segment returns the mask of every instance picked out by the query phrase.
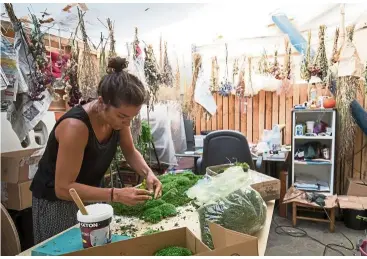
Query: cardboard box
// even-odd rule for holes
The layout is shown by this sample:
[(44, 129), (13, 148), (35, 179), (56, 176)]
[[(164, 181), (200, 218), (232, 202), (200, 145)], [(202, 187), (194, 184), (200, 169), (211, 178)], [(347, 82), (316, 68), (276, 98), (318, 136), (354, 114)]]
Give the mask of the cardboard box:
[(11, 156), (1, 157), (1, 181), (9, 183), (19, 183), (27, 181), (34, 178), (33, 177), (38, 167), (38, 163), (42, 157), (44, 149), (40, 150), (29, 150), (26, 152), (22, 151), (18, 152), (14, 152)]
[[(264, 200), (265, 201), (275, 200), (280, 198), (280, 180), (261, 173), (249, 169), (248, 172), (253, 180), (255, 182), (250, 186), (254, 189), (259, 192), (261, 196)], [(214, 176), (222, 172), (226, 169), (234, 165), (232, 164), (227, 164), (223, 165), (220, 165), (208, 167), (207, 166), (206, 171), (207, 175), (212, 176)]]
[(204, 244), (187, 228), (179, 228), (157, 233), (152, 235), (144, 236), (109, 244), (103, 246), (95, 247), (71, 253), (65, 255), (78, 256), (151, 256), (159, 250), (167, 247), (174, 246), (186, 247), (192, 251), (194, 255), (199, 256), (258, 256), (258, 241), (256, 237), (250, 236), (226, 229), (216, 224), (210, 224), (211, 231), (215, 248), (214, 250), (211, 250)]
[(347, 190), (346, 195), (350, 196), (354, 196), (367, 197), (367, 181), (364, 181), (359, 179), (355, 179), (349, 178), (348, 181)]
[(338, 196), (337, 200), (338, 200), (339, 207), (342, 209), (364, 210), (367, 210), (367, 197), (348, 196)]
[(28, 208), (32, 206), (32, 193), (29, 189), (32, 181), (31, 180), (26, 182), (20, 183), (10, 183), (2, 182), (1, 187), (1, 201), (6, 208), (8, 209), (17, 210), (19, 211)]

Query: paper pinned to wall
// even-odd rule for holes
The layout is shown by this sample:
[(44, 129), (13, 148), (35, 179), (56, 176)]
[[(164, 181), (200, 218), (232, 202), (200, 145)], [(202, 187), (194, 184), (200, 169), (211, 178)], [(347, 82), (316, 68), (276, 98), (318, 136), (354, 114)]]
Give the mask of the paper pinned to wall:
[(213, 116), (216, 112), (217, 107), (213, 96), (209, 89), (209, 76), (206, 76), (203, 68), (201, 68), (196, 84), (196, 86), (194, 96), (194, 101), (199, 104)]

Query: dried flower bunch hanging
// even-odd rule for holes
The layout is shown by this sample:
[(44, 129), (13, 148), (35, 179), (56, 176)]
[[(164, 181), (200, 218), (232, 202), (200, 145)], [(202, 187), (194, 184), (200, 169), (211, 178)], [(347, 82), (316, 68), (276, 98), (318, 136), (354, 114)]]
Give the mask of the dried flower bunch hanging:
[(216, 55), (215, 57), (212, 57), (211, 75), (210, 84), (210, 90), (211, 92), (215, 92), (219, 91), (219, 67)]
[(338, 46), (339, 32), (339, 28), (336, 28), (334, 39), (332, 55), (330, 63), (331, 63), (331, 65), (338, 62), (339, 58), (339, 53), (337, 48)]
[(173, 87), (173, 75), (172, 68), (169, 61), (168, 56), (167, 46), (167, 42), (165, 42), (164, 56), (163, 62), (164, 62), (163, 66), (162, 81), (167, 87)]
[(238, 62), (238, 58), (235, 58), (233, 65), (232, 76), (232, 82), (234, 85), (235, 81), (235, 77), (238, 75), (239, 71)]
[[(339, 141), (340, 145), (340, 153), (341, 157), (346, 156), (353, 147), (354, 140), (355, 136), (356, 125), (351, 113), (350, 106), (352, 102), (356, 99), (358, 91), (360, 91), (360, 76), (353, 73), (356, 71), (349, 71), (350, 67), (354, 65), (353, 62), (351, 63), (347, 60), (343, 60), (343, 62), (347, 62), (347, 66), (341, 68), (339, 63), (339, 70), (338, 68), (339, 77), (337, 82), (336, 101), (336, 106), (338, 110), (339, 119), (340, 137)], [(342, 59), (349, 58), (349, 61), (353, 61), (356, 56), (349, 54), (353, 53), (354, 46), (352, 42), (353, 38), (354, 30), (354, 26), (350, 26), (346, 28), (347, 32), (347, 40), (344, 44), (341, 50), (340, 54)], [(342, 69), (346, 67), (346, 70)], [(345, 76), (340, 76), (342, 74)]]
[(178, 57), (177, 59), (177, 64), (175, 76), (175, 85), (176, 91), (180, 92), (181, 90), (181, 80), (180, 67)]
[[(249, 73), (248, 78), (248, 84), (246, 84), (246, 87), (247, 89), (247, 85), (251, 90), (251, 96), (254, 91), (252, 83), (252, 57), (249, 57), (248, 60), (249, 71), (247, 72)], [(244, 93), (246, 93), (246, 89), (245, 89), (244, 88)]]
[(157, 96), (159, 89), (159, 88), (162, 82), (162, 78), (154, 54), (152, 45), (149, 45), (148, 47), (144, 49), (145, 51), (145, 58), (144, 69), (147, 85), (148, 83), (149, 88), (150, 100), (149, 102), (151, 107), (153, 108), (154, 102), (155, 104), (157, 100)]
[(101, 46), (99, 62), (99, 70), (100, 78), (102, 78), (106, 73), (107, 65), (106, 50), (106, 46), (108, 41), (106, 40), (104, 43), (104, 39), (102, 34), (101, 32), (100, 43), (99, 45)]
[(80, 31), (82, 35), (83, 45), (82, 60), (80, 65), (79, 63), (79, 84), (82, 95), (83, 102), (84, 102), (97, 97), (98, 73), (95, 62), (93, 62), (94, 56), (91, 51), (88, 41), (88, 37), (86, 32), (84, 20), (84, 15), (82, 11), (78, 7), (78, 11)]
[(244, 97), (245, 91), (245, 69), (246, 57), (244, 57), (242, 62), (239, 74), (239, 77), (238, 84), (236, 88), (236, 95), (240, 97)]
[(200, 54), (194, 52), (193, 57), (193, 76), (191, 86), (186, 93), (185, 98), (183, 110), (187, 115), (190, 120), (195, 120), (196, 114), (198, 109), (198, 105), (194, 100), (194, 95), (197, 81), (202, 64), (202, 58)]
[(139, 58), (139, 57), (142, 53), (140, 46), (139, 47), (140, 42), (138, 38), (138, 29), (139, 28), (135, 27), (135, 33), (133, 45), (134, 46), (133, 51), (134, 49), (133, 59), (135, 60)]
[(270, 65), (269, 69), (269, 73), (274, 76), (277, 80), (282, 80), (282, 72), (281, 67), (278, 61), (278, 52), (279, 51), (275, 50), (274, 57), (274, 62)]
[(309, 68), (311, 75), (311, 76), (315, 76), (319, 77), (323, 82), (327, 76), (328, 70), (328, 60), (326, 55), (325, 42), (325, 34), (326, 26), (322, 24), (319, 28), (319, 45), (316, 56), (315, 57), (314, 62)]
[(67, 102), (70, 107), (74, 107), (75, 105), (79, 104), (82, 95), (79, 89), (78, 72), (78, 66), (79, 50), (78, 45), (77, 45), (73, 48), (71, 57), (68, 62), (67, 66), (63, 73), (62, 80), (65, 86), (65, 94), (62, 98)]
[(115, 48), (116, 43), (114, 35), (114, 23), (110, 20), (112, 19), (107, 18), (107, 24), (109, 31), (109, 37), (110, 47), (109, 51), (108, 58), (109, 59), (116, 57), (116, 53)]
[(231, 83), (228, 79), (229, 74), (228, 69), (228, 46), (229, 45), (225, 44), (226, 56), (226, 62), (225, 75), (224, 79), (221, 83), (220, 89), (219, 90), (219, 94), (222, 96), (228, 96), (231, 92), (233, 88), (233, 87)]
[(311, 65), (311, 31), (308, 31), (308, 37), (306, 53), (303, 59), (301, 66), (301, 71), (300, 75), (302, 79), (308, 82), (310, 81), (311, 77), (311, 73), (309, 68)]
[(269, 65), (268, 57), (265, 48), (258, 63), (258, 73), (264, 75), (268, 75), (270, 70)]

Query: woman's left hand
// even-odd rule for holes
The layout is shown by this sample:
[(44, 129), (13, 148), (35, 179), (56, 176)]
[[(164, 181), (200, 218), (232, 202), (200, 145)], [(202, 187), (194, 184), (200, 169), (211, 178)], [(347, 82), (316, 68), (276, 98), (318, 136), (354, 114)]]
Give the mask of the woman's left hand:
[(154, 192), (154, 199), (161, 197), (162, 193), (162, 185), (161, 183), (152, 171), (150, 171), (147, 176), (146, 179), (146, 183), (148, 191)]

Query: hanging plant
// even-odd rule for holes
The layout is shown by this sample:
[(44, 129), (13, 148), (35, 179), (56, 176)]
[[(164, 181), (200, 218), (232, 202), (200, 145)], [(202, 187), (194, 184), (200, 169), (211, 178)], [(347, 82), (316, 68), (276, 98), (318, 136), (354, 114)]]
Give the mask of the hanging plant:
[(77, 43), (72, 50), (71, 58), (69, 60), (67, 64), (67, 66), (63, 73), (62, 77), (62, 81), (65, 86), (65, 95), (63, 96), (63, 100), (67, 102), (70, 107), (74, 107), (74, 106), (79, 104), (81, 99), (82, 95), (79, 89), (78, 70), (79, 49)]
[(138, 29), (139, 28), (135, 27), (135, 32), (133, 46), (134, 46), (133, 51), (134, 49), (133, 59), (135, 60), (139, 58), (142, 53), (140, 46), (139, 47), (140, 42), (138, 38)]
[(268, 75), (269, 73), (270, 68), (269, 65), (268, 58), (265, 48), (258, 63), (258, 73), (264, 75)]
[(211, 75), (210, 84), (210, 91), (213, 92), (217, 92), (219, 89), (219, 67), (216, 55), (215, 57), (212, 57)]
[(301, 79), (305, 80), (305, 81), (309, 82), (311, 78), (311, 73), (309, 69), (309, 68), (311, 64), (311, 56), (310, 58), (311, 52), (311, 31), (308, 31), (308, 38), (307, 45), (306, 54), (303, 59), (301, 66), (301, 74), (300, 72)]
[(160, 84), (162, 83), (162, 78), (153, 52), (153, 48), (151, 44), (148, 47), (144, 49), (145, 51), (145, 58), (144, 69), (147, 85), (148, 83), (149, 89), (150, 99), (149, 103), (151, 108), (153, 108), (153, 106), (156, 102)]
[(246, 94), (246, 90), (247, 86), (248, 86), (250, 90), (251, 96), (253, 95), (254, 91), (252, 83), (252, 57), (249, 57), (248, 60), (249, 72), (248, 79), (248, 83), (249, 84), (245, 85), (244, 92), (244, 94)]
[(274, 57), (274, 62), (270, 65), (269, 69), (269, 73), (274, 76), (277, 80), (282, 80), (282, 71), (280, 65), (278, 61), (278, 52), (279, 51), (275, 50)]
[(113, 58), (117, 56), (116, 53), (115, 48), (116, 42), (114, 36), (114, 22), (112, 23), (111, 19), (107, 18), (107, 24), (109, 31), (109, 37), (110, 47), (109, 51), (108, 58), (109, 59)]
[(331, 65), (338, 62), (339, 58), (339, 53), (337, 48), (338, 46), (339, 32), (339, 28), (336, 28), (334, 39), (333, 48), (331, 59), (330, 64), (331, 62)]
[(285, 40), (285, 49), (284, 66), (282, 72), (280, 76), (281, 79), (284, 80), (290, 80), (291, 76), (291, 48), (289, 45), (289, 41), (286, 37)]
[(224, 79), (221, 83), (219, 90), (219, 94), (222, 96), (228, 96), (231, 92), (233, 88), (233, 87), (230, 81), (229, 83), (228, 76), (229, 76), (228, 69), (228, 46), (226, 42), (225, 46), (226, 54), (226, 62), (225, 75)]
[(244, 57), (243, 62), (242, 62), (239, 74), (239, 78), (238, 83), (236, 90), (236, 95), (240, 97), (244, 97), (245, 91), (245, 67), (246, 57)]
[(194, 52), (193, 57), (193, 76), (191, 86), (185, 94), (185, 96), (183, 110), (187, 115), (189, 119), (194, 121), (196, 116), (197, 106), (196, 102), (194, 100), (194, 95), (197, 81), (202, 64), (202, 58), (200, 54)]
[(319, 29), (319, 46), (315, 58), (314, 62), (311, 67), (309, 67), (310, 72), (312, 76), (320, 77), (321, 81), (324, 81), (327, 76), (328, 70), (328, 62), (326, 54), (325, 43), (325, 33), (326, 27), (325, 25), (321, 25)]
[(164, 58), (163, 61), (164, 62), (163, 67), (162, 80), (163, 84), (164, 84), (168, 87), (173, 87), (173, 75), (172, 68), (169, 61), (168, 57), (167, 46), (167, 42), (165, 42)]
[(176, 91), (180, 92), (181, 90), (181, 79), (180, 70), (179, 61), (177, 57), (177, 66), (175, 76), (175, 85)]
[(98, 74), (96, 69), (96, 65), (94, 61), (95, 55), (92, 54), (91, 49), (89, 45), (88, 38), (85, 27), (84, 18), (84, 13), (78, 8), (79, 23), (80, 29), (82, 36), (83, 45), (82, 60), (78, 67), (79, 69), (79, 73), (78, 75), (80, 90), (82, 94), (83, 103), (89, 101), (89, 100), (97, 97)]
[(339, 135), (340, 147), (340, 155), (342, 158), (348, 155), (353, 148), (354, 139), (355, 137), (356, 125), (351, 113), (350, 106), (352, 102), (356, 99), (358, 91), (360, 90), (360, 82), (361, 74), (358, 70), (359, 66), (359, 57), (352, 42), (354, 31), (354, 26), (350, 26), (346, 28), (348, 37), (341, 50), (338, 72), (339, 77), (337, 82), (336, 97), (336, 106), (338, 110), (340, 131)]
[(235, 77), (238, 75), (239, 71), (238, 62), (238, 58), (235, 58), (233, 65), (232, 76), (232, 82), (234, 85), (235, 81)]

